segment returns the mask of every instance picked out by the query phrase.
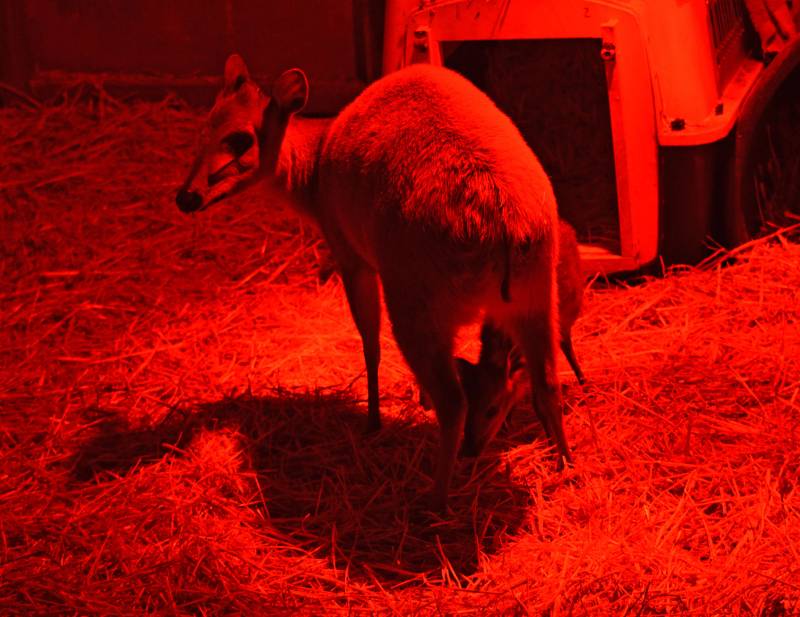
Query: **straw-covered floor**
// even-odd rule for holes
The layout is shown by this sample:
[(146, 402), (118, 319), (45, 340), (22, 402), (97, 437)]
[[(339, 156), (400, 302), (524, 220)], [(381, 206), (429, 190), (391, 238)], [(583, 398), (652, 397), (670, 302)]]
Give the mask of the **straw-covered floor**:
[(444, 520), (424, 511), (437, 442), (435, 419), (417, 405), (414, 382), (384, 327), (381, 378), (385, 430), (364, 438), (366, 390), (361, 349), (338, 278), (319, 282), (324, 251), (316, 235), (291, 215), (275, 215), (253, 192), (190, 218), (176, 211), (173, 195), (189, 164), (201, 116), (175, 102), (124, 105), (99, 94), (89, 106), (66, 99), (37, 111), (0, 109), (0, 249), (0, 615), (387, 613), (401, 614), (696, 615), (800, 615), (800, 246), (790, 230), (744, 248), (723, 268), (716, 262), (629, 288), (596, 286), (587, 292), (584, 314), (574, 329), (575, 346), (591, 384), (581, 389), (563, 364), (567, 428), (576, 459), (574, 468), (558, 474), (530, 409), (517, 411), (510, 426), (479, 461), (459, 463), (449, 514)]

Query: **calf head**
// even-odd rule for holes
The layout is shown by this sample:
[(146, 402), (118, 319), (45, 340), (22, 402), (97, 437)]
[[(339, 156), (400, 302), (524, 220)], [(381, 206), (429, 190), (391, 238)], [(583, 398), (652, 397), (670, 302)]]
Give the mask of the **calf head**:
[(467, 401), (467, 417), (462, 448), (462, 454), (466, 456), (477, 456), (496, 434), (506, 419), (510, 411), (523, 396), (527, 372), (519, 350), (505, 333), (487, 322), (481, 329), (481, 350), (478, 364), (472, 363), (460, 357), (456, 359), (461, 382)]

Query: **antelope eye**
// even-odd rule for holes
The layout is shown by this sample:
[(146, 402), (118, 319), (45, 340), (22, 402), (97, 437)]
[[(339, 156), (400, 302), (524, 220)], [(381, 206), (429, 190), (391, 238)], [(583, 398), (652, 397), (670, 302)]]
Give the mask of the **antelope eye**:
[(236, 131), (228, 135), (223, 139), (223, 143), (225, 146), (234, 157), (238, 158), (242, 156), (253, 146), (254, 140), (251, 133), (244, 131)]

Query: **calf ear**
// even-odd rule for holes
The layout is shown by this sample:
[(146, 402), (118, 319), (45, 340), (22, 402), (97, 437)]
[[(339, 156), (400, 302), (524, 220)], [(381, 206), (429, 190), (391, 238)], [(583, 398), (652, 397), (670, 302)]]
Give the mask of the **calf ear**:
[(225, 65), (224, 74), (224, 88), (226, 92), (232, 93), (238, 91), (241, 87), (249, 78), (249, 72), (242, 58), (237, 54), (233, 54), (228, 57)]
[(525, 367), (525, 361), (520, 348), (515, 344), (508, 352), (506, 364), (507, 379), (514, 379)]
[(296, 68), (285, 71), (274, 83), (272, 87), (272, 98), (277, 104), (281, 111), (288, 114), (296, 113), (303, 109), (307, 103), (309, 86), (305, 73), (301, 70)]
[(528, 374), (525, 368), (525, 362), (521, 352), (518, 346), (514, 346), (512, 350), (510, 350), (506, 367), (505, 384), (506, 392), (514, 399), (511, 403), (512, 407), (524, 394), (524, 389), (528, 380)]

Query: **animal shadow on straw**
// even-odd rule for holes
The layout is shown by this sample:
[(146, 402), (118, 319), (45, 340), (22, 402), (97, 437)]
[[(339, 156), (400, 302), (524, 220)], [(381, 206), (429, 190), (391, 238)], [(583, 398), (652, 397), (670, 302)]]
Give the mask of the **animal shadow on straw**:
[(275, 389), (268, 397), (239, 396), (174, 412), (153, 428), (132, 431), (114, 414), (95, 409), (94, 436), (83, 444), (73, 467), (77, 482), (110, 473), (116, 475), (165, 457), (192, 455), (194, 440), (211, 430), (235, 434), (242, 449), (246, 475), (262, 494), (250, 507), (264, 509), (266, 523), (316, 554), (326, 554), (337, 567), (347, 567), (350, 574), (393, 581), (432, 571), (440, 572), (445, 564), (463, 576), (476, 571), (479, 553), (491, 553), (504, 544), (504, 538), (513, 537), (526, 517), (531, 493), (511, 479), (507, 465), (499, 463), (499, 451), (459, 463), (451, 491), (450, 512), (443, 517), (427, 511), (429, 492), (438, 449), (438, 429), (432, 416), (428, 421), (419, 413), (409, 413), (399, 417), (384, 414), (382, 430), (372, 435), (364, 435), (365, 409), (348, 391), (320, 390), (302, 393)]

